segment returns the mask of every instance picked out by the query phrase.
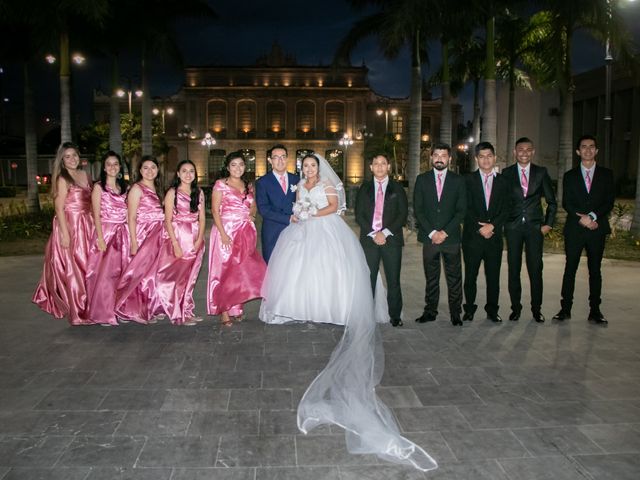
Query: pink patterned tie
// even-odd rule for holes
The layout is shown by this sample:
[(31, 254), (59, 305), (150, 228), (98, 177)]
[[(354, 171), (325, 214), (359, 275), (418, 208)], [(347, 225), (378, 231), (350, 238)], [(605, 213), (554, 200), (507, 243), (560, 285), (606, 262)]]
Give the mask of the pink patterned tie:
[(280, 184), (283, 191), (286, 194), (287, 187), (286, 186), (285, 176), (284, 175), (280, 175)]
[(384, 194), (381, 181), (378, 181), (378, 190), (376, 196), (375, 207), (372, 225), (373, 232), (379, 232), (382, 228), (382, 222), (384, 199)]
[(528, 196), (527, 195), (528, 189), (528, 181), (527, 176), (525, 172), (525, 169), (521, 169), (521, 185), (524, 197)]
[(440, 201), (443, 189), (442, 176), (444, 175), (441, 173), (440, 172), (437, 176), (437, 186), (436, 184), (437, 189), (437, 193), (438, 201)]
[(484, 185), (485, 199), (487, 210), (489, 209), (490, 198), (491, 194), (491, 185), (489, 182), (489, 178), (491, 174), (485, 174)]
[(587, 192), (590, 193), (591, 188), (592, 184), (591, 175), (590, 169), (586, 171), (585, 179)]

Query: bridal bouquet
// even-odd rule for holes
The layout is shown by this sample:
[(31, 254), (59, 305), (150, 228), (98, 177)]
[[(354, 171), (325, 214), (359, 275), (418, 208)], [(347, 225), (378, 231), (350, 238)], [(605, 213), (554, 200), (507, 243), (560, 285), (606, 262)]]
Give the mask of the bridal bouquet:
[(318, 209), (316, 205), (307, 197), (305, 197), (296, 201), (293, 206), (293, 214), (299, 219), (303, 221), (307, 220), (311, 217), (317, 213)]

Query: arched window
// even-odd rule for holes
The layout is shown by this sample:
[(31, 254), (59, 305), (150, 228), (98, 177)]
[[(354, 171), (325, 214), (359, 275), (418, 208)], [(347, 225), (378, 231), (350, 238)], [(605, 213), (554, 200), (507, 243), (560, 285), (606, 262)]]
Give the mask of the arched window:
[(328, 101), (325, 106), (325, 126), (326, 138), (331, 139), (337, 139), (341, 138), (345, 130), (345, 107), (344, 103), (337, 101)]
[(210, 149), (208, 152), (207, 171), (207, 175), (208, 183), (211, 184), (216, 180), (220, 173), (223, 167), (226, 156), (226, 151), (223, 149)]
[(242, 149), (241, 151), (245, 164), (245, 170), (246, 176), (249, 181), (255, 181), (255, 175), (256, 157), (255, 150), (251, 149)]
[(257, 112), (256, 103), (252, 100), (240, 100), (237, 104), (237, 119), (238, 133), (237, 131), (238, 138), (255, 138), (256, 134), (257, 119)]
[(266, 106), (266, 133), (268, 138), (284, 138), (286, 129), (286, 109), (284, 101), (269, 101)]
[(296, 103), (296, 138), (315, 138), (315, 104), (311, 101), (304, 100)]
[(325, 151), (325, 157), (327, 161), (331, 166), (337, 175), (342, 179), (343, 175), (344, 155), (345, 155), (344, 151), (340, 149), (331, 149)]
[(221, 100), (212, 100), (207, 103), (207, 119), (208, 129), (213, 132), (216, 138), (226, 138), (227, 128), (227, 105), (225, 101)]

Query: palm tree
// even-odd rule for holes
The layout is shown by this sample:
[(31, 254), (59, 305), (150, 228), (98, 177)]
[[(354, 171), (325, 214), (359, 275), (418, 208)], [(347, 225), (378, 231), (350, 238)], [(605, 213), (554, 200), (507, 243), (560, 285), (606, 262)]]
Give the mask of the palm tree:
[(379, 11), (364, 17), (356, 22), (352, 28), (342, 40), (335, 55), (335, 63), (341, 65), (350, 65), (349, 54), (365, 37), (376, 36), (382, 51), (387, 58), (395, 58), (403, 47), (409, 47), (411, 54), (411, 78), (408, 132), (407, 178), (409, 185), (409, 196), (410, 202), (409, 225), (413, 223), (411, 199), (416, 177), (420, 172), (420, 150), (422, 103), (422, 64), (427, 59), (426, 44), (427, 37), (435, 35), (433, 14), (446, 6), (447, 2), (443, 0), (350, 0), (352, 7), (361, 8), (371, 5), (377, 6)]
[[(40, 208), (38, 194), (38, 186), (36, 181), (38, 154), (34, 104), (31, 77), (31, 62), (43, 52), (45, 39), (42, 35), (42, 24), (38, 23), (43, 19), (38, 14), (40, 6), (36, 2), (32, 3), (16, 2), (0, 2), (0, 51), (0, 56), (5, 59), (21, 63), (23, 68), (23, 86), (25, 153), (27, 176), (27, 195), (26, 208), (29, 213), (37, 212)], [(15, 42), (15, 38), (21, 38), (21, 42)]]
[[(539, 49), (545, 55), (528, 55), (527, 60), (540, 83), (547, 86), (552, 86), (558, 90), (560, 101), (560, 118), (557, 178), (561, 178), (565, 171), (573, 166), (573, 95), (574, 87), (572, 79), (571, 54), (573, 35), (579, 29), (585, 30), (598, 39), (610, 38), (620, 57), (627, 64), (633, 63), (628, 32), (623, 23), (616, 13), (609, 9), (606, 2), (599, 0), (588, 0), (578, 3), (561, 0), (544, 0), (540, 2), (546, 9), (535, 14), (532, 19), (536, 26), (532, 33), (537, 37)], [(562, 182), (558, 182), (558, 198), (562, 199)]]

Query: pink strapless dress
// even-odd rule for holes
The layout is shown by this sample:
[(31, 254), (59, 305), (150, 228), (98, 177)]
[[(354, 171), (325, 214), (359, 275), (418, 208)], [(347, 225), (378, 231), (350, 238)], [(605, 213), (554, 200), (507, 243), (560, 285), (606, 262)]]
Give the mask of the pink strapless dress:
[(266, 263), (256, 249), (257, 232), (254, 224), (250, 218), (250, 208), (255, 198), (252, 190), (247, 195), (227, 185), (224, 180), (217, 180), (213, 189), (222, 192), (220, 212), (225, 231), (232, 239), (231, 248), (223, 248), (218, 229), (214, 226), (210, 234), (209, 268), (207, 288), (207, 310), (210, 315), (217, 315), (227, 310), (231, 316), (243, 315), (243, 303), (260, 296), (261, 287), (266, 270)]
[(64, 206), (65, 216), (69, 231), (70, 239), (70, 248), (62, 248), (60, 244), (60, 228), (58, 218), (54, 218), (52, 232), (46, 245), (44, 265), (42, 275), (32, 299), (41, 309), (57, 318), (62, 318), (66, 317), (71, 325), (83, 325), (92, 324), (88, 311), (88, 300), (85, 282), (86, 277), (91, 239), (93, 235), (93, 221), (91, 216), (90, 187), (82, 187), (70, 184)]
[[(204, 252), (204, 241), (197, 251), (193, 249), (199, 233), (198, 212), (190, 212), (190, 196), (177, 190), (177, 206), (174, 210), (172, 220), (173, 229), (177, 240), (183, 252), (183, 257), (175, 258), (170, 238), (167, 236), (161, 247), (158, 273), (156, 279), (156, 286), (159, 298), (163, 305), (164, 311), (174, 324), (182, 324), (188, 319), (194, 317), (194, 309), (193, 292), (202, 264)], [(199, 208), (204, 208), (204, 197), (201, 193)]]
[(117, 287), (115, 309), (116, 316), (126, 320), (131, 320), (145, 324), (154, 317), (163, 313), (162, 304), (158, 295), (156, 279), (159, 266), (159, 255), (163, 239), (166, 235), (163, 224), (164, 220), (164, 212), (155, 191), (141, 184), (137, 184), (143, 191), (137, 211), (136, 236), (138, 244), (138, 251), (135, 256), (130, 256), (130, 261), (120, 277)]
[(102, 252), (97, 248), (97, 232), (94, 232), (90, 254), (86, 285), (89, 299), (89, 316), (93, 322), (114, 325), (118, 324), (115, 313), (115, 294), (117, 285), (122, 272), (129, 262), (129, 251), (130, 245), (127, 221), (127, 214), (126, 195), (122, 195), (109, 189), (103, 190), (100, 185), (95, 185), (101, 192), (101, 210), (100, 215), (103, 234), (106, 245), (106, 251)]

